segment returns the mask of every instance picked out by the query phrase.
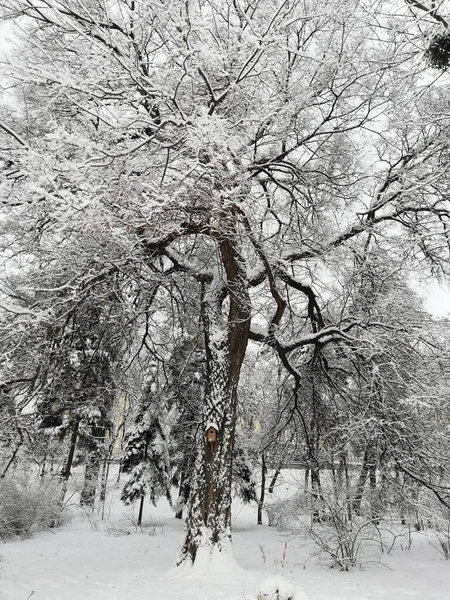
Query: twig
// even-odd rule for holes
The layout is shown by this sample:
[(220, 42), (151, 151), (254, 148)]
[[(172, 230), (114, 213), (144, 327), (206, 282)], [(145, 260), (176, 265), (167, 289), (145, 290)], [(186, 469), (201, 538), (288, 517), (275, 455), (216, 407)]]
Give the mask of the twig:
[(56, 535), (56, 534), (51, 528), (46, 525), (42, 523), (39, 523), (37, 524), (47, 529), (54, 535)]

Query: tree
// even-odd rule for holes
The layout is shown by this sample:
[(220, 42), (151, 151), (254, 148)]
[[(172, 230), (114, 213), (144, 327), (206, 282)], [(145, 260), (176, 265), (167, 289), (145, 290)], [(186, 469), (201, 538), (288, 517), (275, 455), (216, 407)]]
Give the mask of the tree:
[(203, 435), (203, 431), (199, 431), (202, 422), (201, 415), (202, 411), (201, 404), (204, 394), (205, 374), (205, 356), (202, 336), (196, 335), (176, 340), (174, 351), (170, 359), (167, 371), (167, 393), (170, 399), (171, 424), (171, 449), (173, 473), (172, 478), (179, 486), (179, 494), (176, 517), (182, 518), (183, 510), (188, 501), (192, 487), (198, 438)]
[(121, 460), (121, 470), (130, 476), (124, 486), (121, 499), (128, 504), (140, 499), (140, 506), (138, 518), (138, 525), (142, 524), (143, 506), (145, 495), (156, 505), (156, 501), (161, 495), (165, 495), (171, 504), (171, 487), (170, 466), (167, 437), (164, 431), (164, 415), (165, 409), (164, 402), (158, 394), (157, 375), (157, 366), (152, 364), (144, 385), (143, 393), (136, 407), (132, 426), (128, 429), (124, 443), (124, 448)]
[[(106, 268), (134, 295), (143, 287), (152, 289), (145, 314), (158, 310), (160, 318), (174, 319), (170, 297), (176, 299), (179, 276), (191, 278), (193, 303), (204, 332), (206, 375), (200, 432), (212, 421), (218, 428), (218, 440), (214, 445), (199, 437), (195, 472), (180, 563), (227, 550), (230, 543), (231, 481), (239, 379), (249, 339), (272, 348), (293, 381), (292, 402), (297, 405), (304, 379), (298, 363), (300, 350), (310, 346), (314, 355), (335, 342), (359, 343), (354, 332), (377, 325), (373, 319), (338, 311), (327, 317), (331, 278), (336, 283), (338, 261), (350, 266), (352, 253), (370, 231), (395, 260), (405, 253), (411, 264), (426, 260), (434, 270), (445, 271), (448, 257), (448, 99), (443, 85), (424, 84), (427, 65), (418, 63), (414, 43), (422, 43), (416, 20), (405, 13), (401, 31), (396, 27), (397, 9), (387, 2), (362, 2), (264, 0), (255, 6), (244, 2), (118, 2), (111, 7), (88, 0), (51, 2), (5, 0), (3, 13), (27, 29), (29, 40), (9, 65), (9, 80), (35, 98), (30, 108), (19, 100), (2, 127), (7, 149), (2, 189), (11, 217), (20, 216), (20, 226), (9, 221), (4, 235), (11, 253), (38, 254), (70, 245), (81, 234), (103, 244), (87, 243), (93, 279)], [(257, 314), (259, 326), (251, 328), (251, 318)], [(84, 280), (78, 272), (76, 286)]]
[[(15, 399), (17, 415), (23, 423), (22, 409), (26, 409), (29, 421), (33, 424), (27, 446), (37, 445), (39, 438), (48, 437), (50, 432), (61, 440), (68, 440), (66, 455), (60, 466), (60, 477), (64, 494), (71, 471), (77, 446), (82, 445), (86, 459), (85, 482), (81, 495), (81, 503), (93, 507), (105, 439), (110, 428), (115, 389), (114, 380), (118, 357), (125, 347), (121, 329), (124, 325), (121, 294), (115, 283), (103, 274), (92, 279), (83, 271), (76, 285), (72, 288), (77, 262), (71, 252), (74, 248), (67, 244), (62, 260), (40, 256), (39, 267), (31, 263), (22, 275), (9, 276), (3, 281), (7, 294), (15, 298), (17, 307), (7, 305), (2, 330), (3, 377), (10, 396)], [(82, 254), (80, 263), (85, 266)]]

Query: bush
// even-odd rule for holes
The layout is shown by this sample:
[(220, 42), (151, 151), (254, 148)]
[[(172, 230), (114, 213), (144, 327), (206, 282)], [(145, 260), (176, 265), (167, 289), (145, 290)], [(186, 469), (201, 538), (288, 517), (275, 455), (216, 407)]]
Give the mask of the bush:
[(53, 527), (61, 525), (63, 521), (60, 498), (61, 494), (59, 483), (52, 477), (38, 478), (29, 473), (15, 473), (0, 480), (0, 538), (4, 540), (17, 536), (29, 537), (35, 529), (49, 527)]
[(279, 531), (297, 529), (303, 519), (300, 516), (307, 514), (309, 509), (308, 503), (309, 501), (309, 495), (302, 492), (297, 492), (289, 498), (284, 500), (280, 500), (266, 504), (264, 508), (267, 515), (269, 527), (276, 527)]
[(165, 523), (163, 520), (150, 516), (143, 520), (141, 524), (138, 524), (138, 518), (132, 509), (128, 510), (126, 515), (128, 520), (132, 523), (136, 530), (149, 535), (154, 536), (159, 534), (163, 534), (165, 529)]
[(432, 522), (428, 522), (431, 529), (426, 533), (430, 540), (430, 544), (437, 549), (446, 560), (450, 560), (450, 511), (439, 506), (439, 510), (436, 510)]
[(348, 571), (357, 566), (361, 567), (366, 562), (378, 561), (378, 556), (365, 556), (366, 545), (375, 541), (380, 543), (380, 532), (371, 520), (365, 520), (359, 516), (350, 521), (346, 517), (345, 512), (336, 510), (329, 517), (326, 523), (314, 524), (307, 530), (307, 536), (314, 542), (318, 549), (318, 555), (331, 559), (330, 566), (344, 571)]

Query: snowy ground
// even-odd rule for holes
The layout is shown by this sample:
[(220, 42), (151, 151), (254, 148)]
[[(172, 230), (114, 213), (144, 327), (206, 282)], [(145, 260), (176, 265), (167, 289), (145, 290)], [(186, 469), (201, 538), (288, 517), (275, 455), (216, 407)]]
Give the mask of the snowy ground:
[[(39, 532), (30, 540), (8, 542), (0, 546), (0, 600), (255, 600), (258, 584), (266, 578), (278, 574), (295, 585), (297, 600), (303, 600), (302, 591), (312, 600), (447, 600), (450, 596), (450, 561), (446, 561), (423, 534), (415, 533), (410, 551), (399, 546), (389, 556), (382, 555), (383, 564), (369, 564), (364, 569), (348, 573), (330, 569), (310, 557), (312, 549), (301, 536), (279, 532), (269, 527), (255, 525), (256, 513), (254, 508), (235, 504), (233, 541), (236, 566), (228, 564), (223, 570), (201, 574), (175, 573), (171, 570), (183, 532), (183, 524), (174, 518), (170, 508), (165, 502), (154, 508), (146, 505), (147, 519), (152, 518), (152, 525), (138, 532), (126, 515), (127, 510), (115, 501), (108, 520), (76, 518), (59, 530)], [(286, 541), (287, 545), (286, 559), (283, 567), (282, 559)]]

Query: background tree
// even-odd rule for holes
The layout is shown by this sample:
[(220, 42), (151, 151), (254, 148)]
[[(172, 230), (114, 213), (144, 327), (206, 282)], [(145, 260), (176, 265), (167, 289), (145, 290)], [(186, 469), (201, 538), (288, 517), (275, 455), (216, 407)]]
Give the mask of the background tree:
[(142, 522), (144, 500), (146, 496), (155, 504), (160, 495), (165, 495), (171, 504), (171, 482), (167, 435), (165, 431), (165, 415), (167, 408), (158, 391), (157, 374), (157, 366), (153, 363), (143, 385), (143, 393), (135, 409), (133, 423), (126, 433), (123, 453), (121, 459), (121, 470), (130, 475), (123, 488), (122, 499), (126, 504), (131, 503), (139, 499), (140, 503), (138, 519), (139, 526)]

